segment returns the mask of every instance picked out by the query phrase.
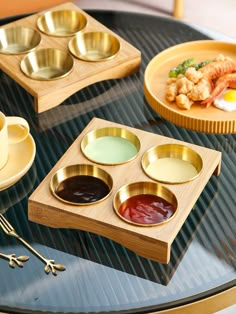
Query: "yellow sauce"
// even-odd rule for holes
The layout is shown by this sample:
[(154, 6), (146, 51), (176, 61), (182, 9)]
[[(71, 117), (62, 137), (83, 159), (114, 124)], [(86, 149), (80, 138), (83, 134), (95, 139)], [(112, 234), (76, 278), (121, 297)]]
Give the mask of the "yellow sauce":
[(154, 178), (159, 181), (174, 183), (186, 182), (194, 178), (198, 173), (196, 169), (190, 162), (182, 160), (182, 159), (167, 157), (168, 158), (164, 158), (158, 159), (152, 163), (148, 165), (146, 169), (146, 173), (153, 178)]

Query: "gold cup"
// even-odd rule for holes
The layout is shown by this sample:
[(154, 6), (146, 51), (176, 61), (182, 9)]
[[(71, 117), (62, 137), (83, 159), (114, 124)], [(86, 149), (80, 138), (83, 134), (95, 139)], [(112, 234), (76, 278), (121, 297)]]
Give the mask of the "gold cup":
[(31, 79), (48, 81), (49, 80), (55, 80), (67, 76), (72, 70), (74, 65), (74, 61), (71, 55), (65, 51), (59, 49), (49, 48), (44, 48), (29, 53), (23, 58), (20, 64), (21, 69), (24, 74)]
[(142, 158), (141, 164), (144, 171), (148, 176), (154, 180), (164, 183), (172, 184), (183, 183), (196, 179), (199, 175), (201, 171), (203, 166), (203, 162), (201, 156), (195, 151), (189, 147), (184, 145), (176, 144), (163, 144), (165, 145), (156, 146), (151, 148), (145, 152)]
[(104, 32), (84, 32), (78, 34), (70, 40), (68, 45), (70, 51), (75, 57), (85, 61), (90, 61), (92, 62), (110, 60), (116, 56), (120, 49), (120, 42), (116, 37), (111, 34)]
[(114, 127), (106, 127), (91, 131), (84, 136), (81, 142), (81, 149), (86, 158), (92, 161), (100, 164), (109, 165), (115, 165), (122, 164), (128, 162), (132, 160), (136, 157), (139, 152), (141, 145), (139, 138), (135, 134), (124, 128)]
[[(144, 227), (156, 226), (167, 222), (174, 217), (178, 207), (178, 204), (176, 196), (169, 189), (162, 185), (156, 182), (148, 181), (139, 181), (141, 182), (136, 182), (125, 185), (120, 188), (116, 193), (113, 199), (113, 208), (116, 214), (123, 220), (131, 224)], [(129, 199), (134, 196), (139, 196), (142, 195), (151, 195), (159, 197), (167, 202), (172, 205), (172, 212), (171, 216), (167, 218), (160, 222), (152, 223), (141, 223), (135, 222), (126, 218), (122, 215), (120, 211), (121, 205)]]
[(37, 21), (37, 25), (40, 31), (46, 34), (51, 36), (64, 37), (71, 36), (84, 29), (87, 24), (87, 20), (85, 16), (79, 12), (74, 10), (60, 10), (56, 11), (49, 11), (39, 17)]
[[(61, 201), (73, 205), (88, 205), (95, 204), (104, 200), (111, 194), (113, 186), (113, 180), (110, 174), (104, 170), (94, 165), (86, 164), (76, 164), (61, 168), (53, 175), (50, 181), (50, 190), (55, 197)], [(79, 181), (87, 177), (92, 177), (103, 183), (107, 186), (107, 193), (103, 194), (101, 198), (97, 197), (97, 199), (92, 201), (88, 201), (84, 202), (71, 200), (68, 198), (61, 197), (58, 192), (62, 188), (60, 187), (66, 188), (66, 183), (65, 185), (66, 180), (72, 178), (76, 178), (77, 184)], [(88, 190), (90, 194), (95, 193), (97, 196), (99, 192), (94, 190)], [(91, 187), (87, 186), (89, 187), (85, 187), (85, 190), (81, 191), (85, 193), (86, 189), (90, 189)], [(92, 186), (94, 187), (99, 190), (99, 186)], [(81, 189), (84, 189), (83, 185)]]
[(3, 54), (22, 54), (31, 51), (37, 47), (40, 44), (41, 40), (41, 36), (39, 32), (30, 27), (16, 26), (17, 27), (12, 27), (0, 28), (0, 53)]

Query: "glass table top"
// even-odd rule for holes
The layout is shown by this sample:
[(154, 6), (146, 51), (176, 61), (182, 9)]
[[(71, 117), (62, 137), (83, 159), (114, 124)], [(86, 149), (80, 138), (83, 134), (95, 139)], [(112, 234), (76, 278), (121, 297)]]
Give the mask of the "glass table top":
[[(0, 310), (21, 313), (39, 312), (56, 313), (98, 313), (102, 312), (141, 313), (170, 308), (205, 298), (235, 286), (236, 278), (236, 213), (235, 209), (236, 141), (236, 134), (206, 134), (181, 128), (165, 120), (150, 108), (144, 97), (143, 90), (144, 71), (149, 61), (159, 52), (176, 44), (196, 40), (209, 39), (209, 37), (181, 22), (161, 17), (122, 12), (88, 11), (89, 14), (128, 41), (143, 53), (140, 71), (123, 79), (103, 81), (84, 88), (65, 100), (61, 105), (40, 114), (34, 113), (32, 96), (28, 93), (4, 72), (0, 72), (0, 110), (7, 115), (19, 115), (28, 120), (36, 146), (37, 153), (33, 165), (24, 177), (12, 187), (0, 192), (0, 210), (16, 229), (18, 233), (45, 256), (50, 256), (58, 262), (65, 264), (67, 269), (56, 276), (44, 274), (44, 264), (13, 238), (6, 236), (0, 229), (0, 251), (8, 254), (29, 255), (30, 259), (22, 268), (11, 269), (5, 260), (0, 259)], [(170, 262), (166, 265), (141, 257), (117, 243), (98, 235), (79, 230), (51, 228), (31, 222), (27, 217), (28, 198), (94, 116), (154, 133), (218, 150), (222, 152), (222, 163), (220, 177), (212, 176), (173, 243)], [(1, 20), (1, 26), (14, 19)]]

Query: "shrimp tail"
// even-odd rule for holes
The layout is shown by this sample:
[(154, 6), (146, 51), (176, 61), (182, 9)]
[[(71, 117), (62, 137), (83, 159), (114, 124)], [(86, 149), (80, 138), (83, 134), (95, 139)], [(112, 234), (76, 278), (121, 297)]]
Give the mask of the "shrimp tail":
[(231, 73), (222, 76), (217, 79), (215, 85), (211, 94), (209, 97), (201, 102), (202, 105), (207, 107), (208, 108), (214, 101), (217, 97), (223, 93), (226, 88), (236, 86), (236, 73)]

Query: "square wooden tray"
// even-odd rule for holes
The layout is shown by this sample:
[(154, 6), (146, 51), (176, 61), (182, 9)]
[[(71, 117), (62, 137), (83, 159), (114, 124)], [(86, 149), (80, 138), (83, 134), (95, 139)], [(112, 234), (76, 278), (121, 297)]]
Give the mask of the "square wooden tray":
[[(60, 10), (77, 10), (86, 16), (88, 23), (83, 31), (98, 31), (109, 32), (118, 38), (121, 44), (121, 48), (118, 54), (113, 59), (101, 62), (90, 62), (84, 61), (74, 58), (75, 63), (74, 68), (68, 76), (57, 80), (47, 81), (40, 81), (29, 78), (20, 70), (20, 62), (25, 54), (11, 55), (1, 54), (0, 63), (0, 68), (19, 84), (34, 97), (34, 110), (39, 113), (57, 106), (70, 96), (81, 89), (93, 83), (105, 80), (121, 78), (129, 75), (139, 70), (141, 61), (141, 55), (140, 51), (116, 34), (110, 30), (72, 3), (69, 2), (55, 7), (45, 11)], [(39, 31), (36, 24), (38, 18), (44, 11), (38, 13), (5, 25), (3, 27), (20, 26), (24, 26), (34, 28), (40, 32), (42, 39), (40, 45), (35, 49), (46, 48), (56, 48), (68, 51), (68, 43), (72, 36), (68, 37), (61, 37), (49, 36)]]
[[(167, 264), (170, 259), (171, 245), (177, 234), (181, 228), (212, 174), (219, 175), (221, 162), (221, 153), (214, 150), (151, 133), (143, 131), (97, 118), (93, 119), (78, 137), (32, 194), (29, 199), (28, 204), (28, 216), (29, 220), (52, 227), (80, 229), (98, 234), (111, 239), (134, 251), (138, 254), (156, 261)], [(183, 144), (195, 150), (201, 157), (203, 161), (203, 168), (198, 177), (190, 182), (181, 184), (165, 185), (176, 195), (178, 202), (178, 209), (176, 215), (167, 223), (153, 227), (142, 227), (129, 224), (120, 219), (114, 211), (112, 204), (113, 198), (117, 190), (122, 186), (129, 183), (137, 181), (151, 181), (141, 169), (141, 160), (143, 155), (146, 150), (154, 146), (172, 143)], [(113, 166), (98, 165), (113, 176), (113, 191), (109, 197), (103, 201), (94, 205), (76, 206), (66, 204), (55, 198), (50, 191), (49, 186), (50, 180), (52, 176), (58, 169), (69, 165), (86, 163), (91, 164), (82, 153), (80, 147), (81, 140), (86, 133), (104, 127), (119, 127), (127, 129), (137, 135), (141, 143), (141, 148), (139, 154), (134, 160), (124, 164)]]

